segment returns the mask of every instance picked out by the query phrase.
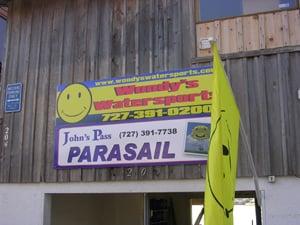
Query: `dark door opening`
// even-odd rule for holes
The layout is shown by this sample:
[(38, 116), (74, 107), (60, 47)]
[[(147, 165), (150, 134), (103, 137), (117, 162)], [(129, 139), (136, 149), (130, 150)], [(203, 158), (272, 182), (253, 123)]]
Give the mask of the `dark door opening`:
[[(56, 225), (121, 225), (204, 225), (203, 220), (196, 220), (203, 206), (204, 194), (200, 193), (136, 193), (134, 194), (49, 194), (51, 201), (49, 221), (47, 224)], [(235, 224), (252, 225), (261, 225), (260, 210), (257, 206), (255, 200), (255, 192), (237, 192), (234, 212)]]
[[(163, 194), (148, 194), (148, 225), (204, 225), (204, 216), (200, 221), (199, 217), (198, 217), (203, 207), (204, 199), (204, 193), (167, 193)], [(236, 194), (234, 212), (234, 224), (253, 225), (261, 225), (261, 216), (260, 209), (257, 204), (255, 198), (255, 192), (237, 192)]]

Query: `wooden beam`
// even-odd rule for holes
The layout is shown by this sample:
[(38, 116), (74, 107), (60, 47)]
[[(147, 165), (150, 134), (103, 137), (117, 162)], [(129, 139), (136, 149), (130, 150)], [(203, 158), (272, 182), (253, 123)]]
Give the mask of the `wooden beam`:
[[(268, 49), (256, 50), (244, 52), (237, 53), (221, 54), (221, 56), (222, 60), (229, 59), (237, 59), (242, 58), (253, 57), (263, 55), (269, 55), (286, 53), (295, 52), (299, 52), (300, 50), (300, 45), (297, 45), (295, 46), (281, 47), (272, 49)], [(203, 57), (199, 57), (192, 59), (192, 64), (194, 64), (210, 62), (212, 61), (212, 56), (207, 56)]]

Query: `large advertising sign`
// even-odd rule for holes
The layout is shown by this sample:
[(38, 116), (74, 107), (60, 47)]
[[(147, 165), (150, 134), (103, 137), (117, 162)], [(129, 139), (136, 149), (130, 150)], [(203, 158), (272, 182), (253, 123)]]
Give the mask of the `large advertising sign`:
[(209, 142), (210, 126), (211, 91), (212, 73), (211, 67), (201, 67), (176, 71), (172, 71), (133, 76), (134, 77), (121, 77), (109, 80), (91, 81), (66, 85), (59, 85), (57, 89), (57, 102), (55, 136), (55, 168), (63, 168), (108, 167), (120, 167), (140, 165), (157, 165), (198, 163), (206, 160)]

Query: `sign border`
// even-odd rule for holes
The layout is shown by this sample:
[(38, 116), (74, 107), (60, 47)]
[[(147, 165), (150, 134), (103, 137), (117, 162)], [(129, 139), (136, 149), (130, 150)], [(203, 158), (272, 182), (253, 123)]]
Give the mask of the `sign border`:
[[(17, 83), (7, 84), (5, 92), (5, 101), (4, 103), (5, 113), (20, 112), (22, 108), (22, 100), (23, 84), (20, 82)], [(16, 86), (14, 85), (19, 85), (21, 88), (20, 95), (19, 108), (16, 110), (7, 110), (7, 91), (8, 87), (12, 86)]]

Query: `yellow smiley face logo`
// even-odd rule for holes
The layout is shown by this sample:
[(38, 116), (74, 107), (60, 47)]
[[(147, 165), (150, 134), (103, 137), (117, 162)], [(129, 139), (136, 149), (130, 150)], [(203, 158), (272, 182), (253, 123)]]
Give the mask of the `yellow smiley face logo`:
[(57, 101), (57, 112), (60, 118), (64, 121), (68, 123), (76, 123), (80, 121), (86, 117), (90, 111), (92, 104), (92, 97), (90, 91), (85, 85), (81, 84), (71, 84), (66, 87), (59, 95)]

